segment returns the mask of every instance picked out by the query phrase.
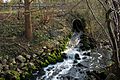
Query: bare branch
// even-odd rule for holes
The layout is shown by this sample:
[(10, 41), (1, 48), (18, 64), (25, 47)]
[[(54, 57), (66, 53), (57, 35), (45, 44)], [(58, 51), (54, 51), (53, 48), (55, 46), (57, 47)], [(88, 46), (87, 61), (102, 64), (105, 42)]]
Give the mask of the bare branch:
[(101, 0), (98, 0), (103, 7), (106, 12), (107, 10), (107, 9), (104, 4)]
[(101, 27), (107, 36), (108, 37), (108, 41), (109, 39), (112, 46), (112, 43), (109, 35), (106, 30), (105, 28), (104, 30), (104, 26), (99, 22), (94, 13), (88, 1), (89, 0), (86, 0), (87, 5), (91, 12), (94, 18)]

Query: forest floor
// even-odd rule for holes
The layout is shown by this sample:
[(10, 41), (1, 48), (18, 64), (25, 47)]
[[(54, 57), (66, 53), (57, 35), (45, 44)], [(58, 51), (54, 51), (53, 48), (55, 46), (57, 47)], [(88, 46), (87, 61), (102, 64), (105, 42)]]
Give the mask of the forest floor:
[[(4, 78), (8, 78), (15, 79), (19, 80), (21, 78), (25, 79), (26, 77), (26, 76), (30, 78), (31, 77), (33, 72), (41, 69), (41, 67), (47, 66), (47, 65), (52, 63), (56, 63), (56, 61), (60, 61), (62, 60), (62, 56), (60, 52), (64, 50), (69, 37), (70, 37), (71, 33), (71, 28), (68, 24), (66, 20), (67, 19), (60, 19), (54, 20), (56, 19), (52, 18), (48, 21), (45, 23), (43, 18), (39, 17), (39, 15), (33, 16), (32, 17), (33, 34), (33, 38), (31, 41), (27, 41), (24, 36), (24, 20), (22, 19), (19, 20), (16, 13), (10, 15), (7, 13), (0, 13), (0, 35), (0, 78), (1, 76), (0, 80)], [(48, 57), (49, 54), (52, 57)], [(59, 58), (56, 58), (56, 54), (57, 56)], [(23, 16), (20, 17), (23, 18)]]

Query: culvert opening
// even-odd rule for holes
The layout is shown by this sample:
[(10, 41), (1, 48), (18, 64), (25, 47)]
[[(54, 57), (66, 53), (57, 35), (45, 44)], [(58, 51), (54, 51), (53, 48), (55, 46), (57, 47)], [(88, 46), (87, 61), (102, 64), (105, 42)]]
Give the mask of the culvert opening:
[(79, 19), (74, 19), (72, 23), (72, 30), (73, 32), (77, 32), (84, 31), (85, 26), (83, 26), (83, 24), (81, 20)]

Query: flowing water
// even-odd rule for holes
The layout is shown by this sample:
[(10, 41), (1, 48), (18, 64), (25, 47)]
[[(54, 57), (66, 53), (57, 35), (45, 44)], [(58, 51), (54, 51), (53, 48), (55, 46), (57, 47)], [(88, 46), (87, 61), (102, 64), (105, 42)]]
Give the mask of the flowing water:
[(88, 71), (92, 71), (97, 70), (101, 68), (103, 68), (106, 66), (103, 64), (101, 64), (101, 61), (103, 56), (99, 53), (95, 52), (91, 52), (91, 50), (86, 51), (82, 51), (79, 47), (83, 44), (80, 43), (81, 39), (80, 41), (80, 37), (82, 34), (82, 32), (78, 33), (74, 33), (71, 39), (68, 44), (67, 49), (64, 51), (62, 52), (67, 54), (67, 59), (63, 59), (65, 60), (62, 62), (57, 63), (53, 65), (47, 65), (49, 66), (44, 68), (45, 73), (46, 74), (41, 77), (37, 77), (36, 80), (88, 80), (87, 70)]

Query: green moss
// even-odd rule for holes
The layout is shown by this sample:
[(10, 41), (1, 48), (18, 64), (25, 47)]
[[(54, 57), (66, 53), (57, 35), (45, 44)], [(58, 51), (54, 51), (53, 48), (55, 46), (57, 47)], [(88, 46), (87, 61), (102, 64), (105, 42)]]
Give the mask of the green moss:
[(31, 73), (27, 72), (23, 72), (20, 76), (20, 80), (30, 80), (33, 75)]
[(41, 61), (41, 67), (47, 67), (49, 65), (46, 63)]
[(55, 53), (53, 53), (49, 56), (55, 59), (57, 59), (57, 55), (56, 57)]
[(48, 60), (50, 64), (55, 64), (56, 62), (57, 61), (53, 58), (49, 56), (48, 55)]
[(50, 63), (47, 61), (49, 60), (45, 60), (45, 63), (49, 65)]
[(58, 62), (62, 62), (63, 60), (62, 56), (60, 54), (58, 57), (57, 55), (57, 60)]

